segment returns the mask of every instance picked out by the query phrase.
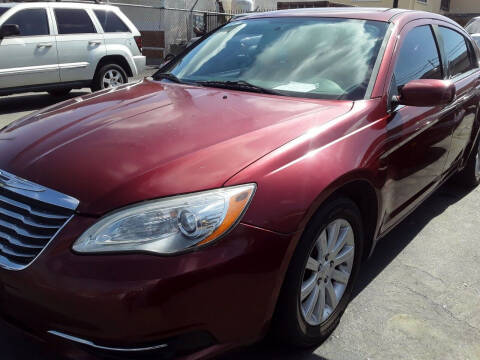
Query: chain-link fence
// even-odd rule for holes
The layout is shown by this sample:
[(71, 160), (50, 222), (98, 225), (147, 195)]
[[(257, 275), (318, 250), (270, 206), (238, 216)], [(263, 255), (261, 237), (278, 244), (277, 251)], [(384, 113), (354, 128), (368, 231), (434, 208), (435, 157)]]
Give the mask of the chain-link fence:
[[(178, 54), (194, 39), (224, 24), (234, 16), (243, 12), (240, 11), (225, 11), (219, 1), (213, 0), (125, 0), (125, 2), (108, 2), (112, 5), (118, 6), (129, 18), (142, 33), (143, 43), (143, 51), (147, 58), (147, 64), (159, 64), (168, 53)], [(256, 9), (256, 11), (264, 11), (264, 9)]]

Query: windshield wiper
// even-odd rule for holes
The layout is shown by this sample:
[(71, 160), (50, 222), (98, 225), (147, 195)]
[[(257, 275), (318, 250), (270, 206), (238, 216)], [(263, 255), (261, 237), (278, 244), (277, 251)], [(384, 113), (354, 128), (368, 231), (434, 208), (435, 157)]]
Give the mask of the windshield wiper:
[(157, 73), (153, 75), (153, 79), (156, 80), (166, 79), (176, 83), (183, 83), (178, 77), (171, 73), (165, 72), (161, 73)]
[(217, 87), (222, 88), (238, 90), (255, 92), (268, 94), (272, 94), (279, 95), (280, 93), (270, 89), (268, 89), (255, 85), (243, 80), (236, 81), (198, 81), (195, 83), (205, 86)]

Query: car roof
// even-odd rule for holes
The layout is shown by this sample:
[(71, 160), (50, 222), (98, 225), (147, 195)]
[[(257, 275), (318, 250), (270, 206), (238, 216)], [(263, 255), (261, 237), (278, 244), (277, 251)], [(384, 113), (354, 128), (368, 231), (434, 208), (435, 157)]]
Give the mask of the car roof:
[(396, 8), (382, 8), (360, 7), (331, 7), (327, 8), (303, 8), (283, 10), (274, 11), (259, 13), (251, 13), (239, 15), (235, 19), (257, 18), (268, 17), (327, 17), (348, 18), (355, 19), (372, 20), (388, 22), (403, 18), (422, 18), (439, 19), (453, 23), (453, 21), (441, 15), (423, 11), (419, 11)]

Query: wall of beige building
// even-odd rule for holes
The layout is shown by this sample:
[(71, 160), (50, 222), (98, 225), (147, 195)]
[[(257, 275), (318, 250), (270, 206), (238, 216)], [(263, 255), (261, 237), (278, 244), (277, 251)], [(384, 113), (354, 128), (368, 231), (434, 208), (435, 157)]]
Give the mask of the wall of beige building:
[[(399, 0), (399, 8), (427, 11), (438, 13), (441, 13), (440, 8), (441, 0)], [(355, 6), (378, 7), (382, 7), (391, 8), (393, 5), (393, 0), (333, 0), (332, 2)], [(466, 1), (477, 1), (477, 0), (463, 0)], [(478, 0), (479, 3), (480, 5), (480, 0)]]
[(462, 14), (475, 13), (480, 13), (480, 0), (451, 0), (450, 11), (452, 13)]

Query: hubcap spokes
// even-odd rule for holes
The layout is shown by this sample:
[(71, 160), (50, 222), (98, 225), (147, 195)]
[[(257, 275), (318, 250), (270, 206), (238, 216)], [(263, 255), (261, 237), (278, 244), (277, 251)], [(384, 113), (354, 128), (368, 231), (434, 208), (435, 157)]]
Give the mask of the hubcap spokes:
[(326, 320), (334, 311), (341, 299), (347, 286), (353, 266), (354, 254), (354, 234), (351, 225), (345, 219), (337, 219), (329, 224), (322, 232), (316, 241), (311, 251), (305, 267), (300, 293), (300, 304), (302, 315), (307, 323), (313, 326), (317, 326)]
[(106, 72), (103, 78), (103, 87), (106, 88), (114, 87), (123, 84), (124, 82), (123, 78), (120, 72), (118, 72), (118, 71), (113, 69)]

